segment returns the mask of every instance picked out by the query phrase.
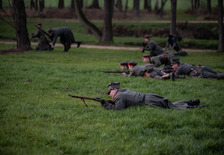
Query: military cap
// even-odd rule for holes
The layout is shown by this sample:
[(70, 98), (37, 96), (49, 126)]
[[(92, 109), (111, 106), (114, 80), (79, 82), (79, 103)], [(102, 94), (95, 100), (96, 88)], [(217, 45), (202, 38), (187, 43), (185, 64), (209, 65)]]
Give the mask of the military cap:
[(120, 88), (120, 82), (110, 82), (107, 87), (108, 87), (108, 95), (111, 93), (109, 92), (115, 88), (118, 89)]
[(149, 38), (151, 37), (147, 34), (143, 36), (145, 37), (143, 38)]
[(145, 56), (144, 54), (142, 58), (149, 58), (150, 56), (150, 54), (145, 54)]
[(172, 59), (171, 60), (171, 65), (178, 64), (180, 64), (179, 58), (177, 57)]
[(137, 65), (137, 62), (133, 61), (128, 62), (128, 65), (133, 65), (133, 66)]
[(120, 62), (120, 65), (128, 65), (128, 62)]

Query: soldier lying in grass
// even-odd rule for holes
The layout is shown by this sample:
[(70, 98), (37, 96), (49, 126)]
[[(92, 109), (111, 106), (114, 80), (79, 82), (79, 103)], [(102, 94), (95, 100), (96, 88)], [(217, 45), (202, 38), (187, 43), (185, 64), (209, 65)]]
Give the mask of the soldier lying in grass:
[(120, 110), (125, 109), (129, 107), (136, 106), (150, 105), (156, 107), (171, 109), (189, 109), (198, 107), (202, 107), (205, 105), (198, 105), (200, 104), (200, 100), (198, 99), (194, 100), (180, 101), (172, 103), (170, 100), (164, 97), (160, 96), (156, 94), (150, 93), (144, 94), (146, 93), (141, 93), (132, 91), (125, 89), (121, 89), (120, 87), (120, 83), (118, 82), (111, 82), (108, 86), (108, 93), (110, 97), (114, 100), (114, 104), (106, 102), (105, 100), (102, 100), (101, 103), (104, 108), (114, 110)]
[(176, 59), (172, 59), (172, 67), (174, 71), (175, 78), (178, 77), (184, 76), (186, 75), (191, 77), (206, 78), (207, 78), (224, 79), (224, 73), (217, 71), (215, 71), (208, 67), (199, 65), (198, 66), (194, 66), (186, 63), (180, 63), (179, 58), (174, 58)]

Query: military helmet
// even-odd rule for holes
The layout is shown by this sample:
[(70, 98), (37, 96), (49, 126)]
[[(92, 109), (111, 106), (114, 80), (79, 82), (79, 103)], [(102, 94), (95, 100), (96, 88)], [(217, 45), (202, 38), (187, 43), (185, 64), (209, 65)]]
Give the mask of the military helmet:
[(179, 58), (177, 57), (172, 59), (171, 60), (171, 65), (178, 64), (180, 64)]
[(120, 88), (120, 82), (111, 82), (107, 85), (108, 89), (108, 95), (111, 93), (109, 92), (115, 88), (118, 89)]
[(127, 62), (123, 61), (125, 62), (120, 62), (120, 65), (128, 65), (128, 62)]
[(129, 63), (128, 61), (128, 65), (136, 66), (137, 64), (138, 63), (134, 61), (130, 61)]
[(145, 36), (144, 34), (144, 38), (150, 38), (150, 35), (146, 34)]

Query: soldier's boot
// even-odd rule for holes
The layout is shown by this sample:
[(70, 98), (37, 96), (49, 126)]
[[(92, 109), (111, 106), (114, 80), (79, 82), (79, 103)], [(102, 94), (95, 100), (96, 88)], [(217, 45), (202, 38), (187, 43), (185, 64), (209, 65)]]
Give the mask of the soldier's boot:
[(77, 43), (77, 48), (79, 48), (82, 42), (80, 41), (75, 42)]
[(216, 75), (217, 79), (224, 79), (224, 73), (220, 73)]
[(194, 99), (196, 100), (191, 100), (185, 101), (188, 105), (193, 106), (201, 104), (200, 103), (200, 99)]

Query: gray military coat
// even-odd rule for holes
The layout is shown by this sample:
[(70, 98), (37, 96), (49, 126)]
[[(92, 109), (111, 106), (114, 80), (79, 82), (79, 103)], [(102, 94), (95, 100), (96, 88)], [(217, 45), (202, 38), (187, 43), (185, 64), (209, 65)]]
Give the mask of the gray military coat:
[(149, 50), (150, 52), (150, 57), (155, 56), (161, 55), (161, 54), (165, 53), (163, 50), (155, 41), (151, 40), (150, 40), (144, 48), (145, 50)]
[(185, 101), (181, 101), (173, 103), (168, 99), (163, 97), (156, 94), (150, 93), (144, 94), (146, 93), (141, 93), (132, 91), (125, 89), (118, 89), (118, 90), (114, 98), (115, 105), (107, 102), (102, 103), (102, 106), (107, 109), (116, 110), (121, 110), (129, 107), (136, 106), (150, 105), (156, 107), (165, 108), (172, 109), (170, 108), (181, 109), (187, 109), (188, 107), (187, 103)]
[(165, 66), (170, 65), (171, 65), (171, 59), (174, 58), (174, 53), (172, 52), (168, 52), (170, 53), (165, 53), (160, 55), (151, 57), (150, 59), (150, 63), (154, 64), (157, 68), (158, 67), (164, 64)]

